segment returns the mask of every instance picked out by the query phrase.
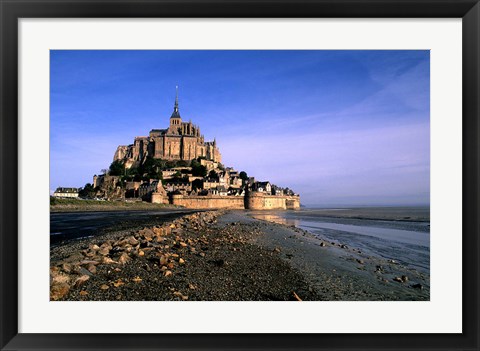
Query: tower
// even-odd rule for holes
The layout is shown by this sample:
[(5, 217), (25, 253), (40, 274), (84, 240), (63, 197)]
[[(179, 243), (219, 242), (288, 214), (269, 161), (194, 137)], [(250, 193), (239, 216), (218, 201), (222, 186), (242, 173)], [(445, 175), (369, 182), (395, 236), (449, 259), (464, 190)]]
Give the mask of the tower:
[(178, 86), (176, 86), (176, 94), (174, 108), (173, 112), (170, 118), (170, 129), (173, 130), (177, 131), (176, 130), (181, 127), (181, 123), (182, 123), (181, 117), (179, 113), (178, 102)]

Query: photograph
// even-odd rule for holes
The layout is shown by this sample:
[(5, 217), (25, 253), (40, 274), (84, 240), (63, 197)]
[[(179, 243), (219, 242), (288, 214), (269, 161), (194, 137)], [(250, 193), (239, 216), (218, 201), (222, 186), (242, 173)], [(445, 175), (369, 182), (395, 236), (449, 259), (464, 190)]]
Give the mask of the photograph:
[(50, 200), (50, 301), (176, 301), (181, 304), (196, 301), (430, 301), (430, 68), (430, 50), (50, 50), (49, 190)]

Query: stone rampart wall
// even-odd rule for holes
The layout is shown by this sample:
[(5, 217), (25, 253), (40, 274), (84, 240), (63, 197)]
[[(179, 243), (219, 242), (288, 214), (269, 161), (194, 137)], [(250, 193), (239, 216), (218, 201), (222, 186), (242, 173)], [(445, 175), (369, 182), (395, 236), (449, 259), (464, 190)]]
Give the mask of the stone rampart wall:
[(244, 209), (244, 197), (242, 196), (191, 196), (173, 195), (170, 202), (174, 205), (183, 206), (187, 208), (204, 209), (222, 208), (237, 209)]
[(268, 195), (264, 193), (258, 192), (250, 192), (245, 198), (245, 208), (248, 209), (259, 210), (282, 209), (300, 209), (300, 203), (299, 196), (286, 196)]
[[(263, 193), (251, 193), (246, 196), (220, 196), (216, 195), (204, 196), (191, 196), (175, 195), (171, 196), (170, 203), (174, 205), (181, 206), (188, 208), (203, 209), (215, 209), (219, 208), (238, 209), (268, 210), (279, 209), (299, 209), (300, 205), (299, 196), (283, 196), (267, 195)], [(153, 193), (152, 200), (158, 203), (166, 203), (166, 198), (158, 196), (157, 199)]]
[(158, 193), (153, 193), (151, 196), (151, 202), (154, 203), (165, 204), (169, 204), (169, 200), (168, 197), (162, 194)]

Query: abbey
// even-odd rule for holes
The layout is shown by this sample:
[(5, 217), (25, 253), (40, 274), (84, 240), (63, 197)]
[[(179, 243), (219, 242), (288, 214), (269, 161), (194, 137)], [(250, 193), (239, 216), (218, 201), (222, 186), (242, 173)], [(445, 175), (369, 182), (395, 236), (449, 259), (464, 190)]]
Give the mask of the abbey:
[(168, 129), (152, 129), (148, 136), (136, 137), (133, 144), (129, 145), (119, 145), (114, 156), (114, 161), (119, 160), (123, 162), (126, 168), (130, 168), (135, 164), (142, 163), (148, 156), (157, 159), (190, 161), (199, 157), (203, 157), (214, 162), (221, 162), (221, 155), (215, 141), (205, 142), (199, 127), (191, 122), (183, 122), (179, 112), (178, 95), (178, 88), (177, 86), (174, 108), (173, 112), (170, 118), (170, 123)]

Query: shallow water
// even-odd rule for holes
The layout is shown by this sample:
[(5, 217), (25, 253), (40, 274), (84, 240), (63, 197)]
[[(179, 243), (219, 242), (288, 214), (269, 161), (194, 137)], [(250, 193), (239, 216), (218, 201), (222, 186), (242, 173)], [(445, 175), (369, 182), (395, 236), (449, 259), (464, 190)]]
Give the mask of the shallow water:
[[(413, 211), (407, 208), (404, 212), (398, 208), (385, 208), (380, 211), (376, 208), (369, 212), (365, 209), (361, 209), (366, 219), (358, 218), (357, 212), (352, 211), (348, 212), (325, 210), (275, 211), (250, 211), (249, 215), (255, 218), (293, 226), (306, 230), (323, 240), (343, 244), (353, 248), (356, 248), (369, 255), (396, 261), (401, 264), (425, 273), (429, 273), (430, 261), (430, 233), (428, 209), (423, 209), (421, 221), (407, 221)], [(374, 219), (379, 212), (381, 213), (380, 219)], [(329, 213), (335, 213), (330, 218)]]

